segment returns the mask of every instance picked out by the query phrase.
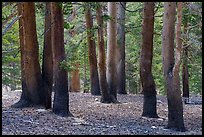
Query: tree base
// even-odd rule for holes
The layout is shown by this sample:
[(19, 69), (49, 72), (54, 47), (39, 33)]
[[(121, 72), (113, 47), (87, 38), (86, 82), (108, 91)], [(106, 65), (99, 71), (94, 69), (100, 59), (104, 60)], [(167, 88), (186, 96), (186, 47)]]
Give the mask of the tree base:
[(165, 129), (169, 129), (177, 131), (183, 132), (187, 131), (185, 127), (171, 127), (173, 126), (169, 127), (171, 126), (166, 126)]
[(10, 106), (13, 108), (21, 108), (30, 107), (31, 106), (31, 102), (26, 100), (20, 99), (18, 102)]
[(119, 91), (116, 93), (120, 94), (124, 94), (124, 95), (128, 93), (126, 91), (122, 92)]
[(111, 96), (111, 97), (107, 99), (101, 98), (101, 101), (99, 102), (104, 103), (121, 103), (113, 96)]
[(74, 115), (72, 113), (68, 111), (68, 112), (64, 110), (53, 110), (54, 114), (55, 114), (62, 117), (74, 117)]
[(110, 99), (111, 97), (111, 102), (114, 103), (120, 103), (116, 98), (116, 96), (115, 98), (112, 94), (111, 96)]
[(112, 101), (108, 100), (101, 98), (100, 102), (103, 103), (112, 103), (110, 102)]
[(97, 93), (91, 93), (92, 95), (97, 96), (101, 96), (101, 94), (99, 93), (95, 94)]
[(144, 114), (143, 112), (142, 116), (144, 117), (153, 118), (158, 118), (160, 117), (156, 114)]

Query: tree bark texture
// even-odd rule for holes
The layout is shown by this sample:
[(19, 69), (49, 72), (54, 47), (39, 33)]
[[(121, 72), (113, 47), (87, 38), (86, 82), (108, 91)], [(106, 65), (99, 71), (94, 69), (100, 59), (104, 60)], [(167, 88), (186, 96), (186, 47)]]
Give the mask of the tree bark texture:
[(126, 6), (126, 2), (118, 2), (117, 20), (117, 42), (116, 55), (117, 73), (117, 93), (122, 94), (127, 94), (126, 89), (126, 83), (125, 66), (125, 11), (124, 7)]
[(117, 40), (116, 36), (117, 32), (117, 22), (116, 24), (117, 16), (117, 2), (108, 2), (108, 14), (111, 18), (107, 23), (107, 69), (106, 73), (108, 86), (108, 89), (111, 95), (111, 99), (113, 102), (117, 102), (117, 80), (116, 73), (117, 75), (116, 62), (116, 52)]
[(79, 68), (79, 63), (75, 63), (74, 66), (75, 69), (71, 72), (71, 92), (80, 92), (80, 83)]
[[(188, 64), (188, 49), (187, 44), (184, 44), (183, 47), (183, 52), (182, 56), (183, 55), (182, 70), (182, 76), (183, 92), (183, 97), (187, 98), (187, 100), (185, 102), (189, 99), (189, 79)], [(188, 36), (187, 31), (187, 22), (185, 22), (184, 27), (185, 40), (186, 40), (188, 39), (187, 34)]]
[[(179, 62), (180, 54), (178, 49), (179, 47), (176, 48), (176, 57), (175, 66), (174, 63), (174, 38), (176, 10), (176, 3), (174, 2), (165, 2), (164, 5), (163, 27), (162, 36), (162, 48), (163, 68), (165, 83), (165, 87), (167, 92), (168, 110), (168, 123), (167, 128), (173, 128), (180, 131), (185, 131), (184, 123), (183, 118), (183, 106), (181, 96), (179, 81), (179, 74), (178, 76), (179, 68)], [(178, 6), (178, 17), (182, 15), (180, 13), (179, 10), (180, 6)], [(177, 34), (178, 32), (178, 27), (177, 29)]]
[(183, 58), (182, 69), (182, 77), (183, 91), (183, 97), (189, 98), (189, 79), (188, 64), (188, 48), (184, 48), (183, 51), (183, 56), (184, 60)]
[(99, 70), (99, 78), (101, 93), (101, 102), (104, 103), (109, 103), (111, 102), (110, 98), (110, 94), (108, 90), (108, 86), (106, 76), (106, 64), (105, 60), (106, 62), (105, 52), (104, 37), (103, 26), (103, 22), (102, 5), (100, 1), (99, 4), (100, 4), (99, 6), (96, 10), (96, 17), (99, 28), (98, 29), (98, 48), (99, 64), (98, 62)]
[(11, 107), (27, 107), (30, 105), (44, 105), (44, 87), (43, 80), (41, 76), (41, 74), (39, 60), (38, 46), (36, 29), (35, 12), (35, 6), (33, 2), (23, 2), (18, 4), (18, 11), (21, 16), (19, 23), (19, 25), (20, 31), (19, 29), (20, 39), (21, 59), (21, 66), (22, 86), (22, 94), (20, 100)]
[(83, 79), (84, 82), (83, 87), (83, 91), (84, 93), (88, 92), (88, 89), (86, 88), (87, 84), (87, 80), (86, 76), (87, 72), (87, 66), (86, 59), (87, 49), (85, 45), (84, 48), (84, 62), (83, 66), (84, 74), (84, 81)]
[(100, 90), (99, 80), (97, 66), (96, 49), (94, 37), (92, 30), (93, 32), (93, 21), (92, 17), (91, 10), (88, 6), (85, 10), (85, 16), (87, 32), (88, 49), (88, 55), (90, 67), (90, 73), (91, 89), (91, 94), (94, 95), (101, 95)]
[(142, 30), (142, 46), (140, 54), (140, 75), (143, 92), (144, 96), (143, 107), (143, 111), (142, 116), (156, 118), (158, 117), (156, 110), (156, 102), (157, 104), (156, 95), (155, 83), (154, 81), (151, 68), (152, 68), (153, 48), (153, 43), (154, 23), (154, 2), (144, 2), (144, 16)]
[(44, 37), (44, 45), (43, 54), (42, 71), (42, 77), (44, 81), (48, 86), (49, 90), (46, 94), (46, 104), (47, 104), (46, 108), (51, 108), (51, 99), (53, 79), (53, 58), (52, 53), (51, 36), (51, 7), (50, 2), (46, 2), (45, 24)]
[[(72, 65), (74, 66), (74, 70), (71, 71), (71, 81), (70, 86), (71, 84), (70, 92), (80, 92), (80, 81), (79, 68), (79, 64), (80, 63), (76, 62)], [(77, 8), (73, 7), (72, 14), (70, 18), (70, 21), (74, 20), (76, 17), (76, 9)], [(74, 29), (69, 32), (71, 35), (71, 37), (74, 37), (76, 34), (76, 30)]]
[(65, 55), (64, 40), (64, 27), (63, 22), (64, 24), (62, 8), (61, 7), (62, 5), (56, 2), (51, 2), (51, 21), (53, 24), (51, 31), (52, 38), (52, 42), (53, 60), (53, 74), (54, 80), (53, 78), (54, 88), (53, 86), (54, 93), (54, 97), (53, 112), (58, 115), (63, 116), (70, 116), (71, 114), (69, 111), (69, 101), (68, 86), (68, 82), (67, 71), (63, 69), (60, 68), (60, 62), (61, 62), (66, 59)]

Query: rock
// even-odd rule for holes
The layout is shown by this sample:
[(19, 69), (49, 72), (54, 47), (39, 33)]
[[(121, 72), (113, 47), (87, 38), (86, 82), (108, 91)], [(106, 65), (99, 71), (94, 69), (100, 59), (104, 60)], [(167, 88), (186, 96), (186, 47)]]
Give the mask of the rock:
[(42, 109), (37, 109), (38, 112), (44, 112), (48, 110)]
[(160, 121), (164, 121), (164, 119), (163, 118), (159, 118), (156, 120)]
[(155, 126), (151, 126), (152, 129), (158, 128)]
[(160, 100), (157, 100), (157, 103), (164, 103)]

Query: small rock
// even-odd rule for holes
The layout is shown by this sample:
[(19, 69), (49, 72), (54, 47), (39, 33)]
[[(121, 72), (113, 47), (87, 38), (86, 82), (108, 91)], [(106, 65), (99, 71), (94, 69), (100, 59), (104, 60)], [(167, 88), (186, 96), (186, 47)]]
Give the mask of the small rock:
[(157, 103), (162, 103), (162, 101), (161, 100), (157, 100)]
[(164, 119), (160, 118), (156, 119), (159, 121), (164, 121)]
[(37, 109), (38, 112), (45, 112), (47, 110), (43, 109)]
[(154, 128), (158, 128), (155, 126), (151, 126), (151, 128), (156, 129)]

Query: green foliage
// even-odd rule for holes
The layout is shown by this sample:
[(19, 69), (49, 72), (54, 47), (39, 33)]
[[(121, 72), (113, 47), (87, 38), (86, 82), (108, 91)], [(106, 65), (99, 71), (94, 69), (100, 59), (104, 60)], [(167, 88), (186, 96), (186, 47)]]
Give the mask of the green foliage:
[(71, 2), (63, 2), (63, 9), (62, 7), (64, 15), (70, 15), (72, 12), (73, 6)]
[[(20, 75), (21, 77), (20, 68), (20, 48), (19, 44), (18, 27), (18, 21), (11, 26), (11, 27), (2, 37), (2, 84), (11, 87), (12, 90), (14, 90), (19, 87), (20, 87), (21, 81)], [(16, 8), (15, 9), (13, 3), (12, 5), (8, 5), (8, 6), (3, 8), (3, 12), (2, 12), (4, 17), (2, 18), (2, 22), (7, 22), (5, 26), (7, 26), (17, 15), (12, 18), (6, 18), (8, 17), (15, 12)]]
[(70, 22), (64, 22), (64, 28), (68, 30), (74, 29), (74, 24), (68, 23)]
[[(127, 90), (131, 93), (138, 93), (140, 89), (140, 85), (139, 66), (140, 62), (139, 58), (140, 54), (141, 36), (140, 34), (141, 32), (141, 26), (137, 27), (134, 26), (139, 26), (136, 24), (140, 24), (142, 23), (142, 19), (140, 18), (140, 14), (142, 13), (136, 12), (126, 12), (125, 22), (126, 32), (126, 55), (126, 72)], [(142, 3), (129, 2), (126, 5), (127, 9), (132, 10), (135, 8), (133, 7), (137, 7)]]
[(61, 70), (68, 70), (66, 71), (70, 72), (76, 68), (68, 62), (69, 61), (64, 60), (60, 62), (59, 67)]

